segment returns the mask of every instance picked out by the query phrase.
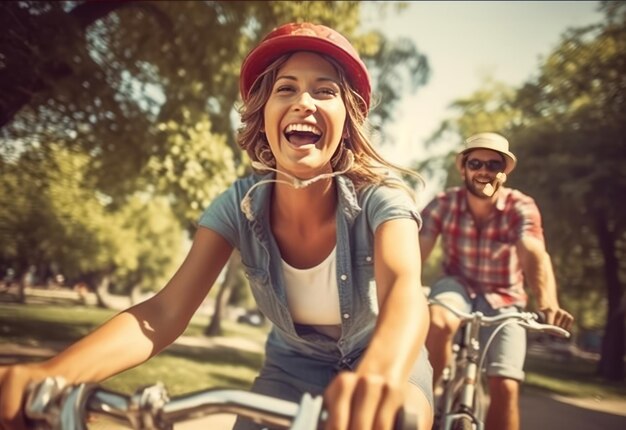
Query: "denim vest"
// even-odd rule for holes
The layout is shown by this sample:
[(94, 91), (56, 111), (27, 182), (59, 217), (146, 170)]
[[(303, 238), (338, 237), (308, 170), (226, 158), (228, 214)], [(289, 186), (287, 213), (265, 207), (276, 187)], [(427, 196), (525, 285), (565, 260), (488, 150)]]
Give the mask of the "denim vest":
[(342, 368), (352, 368), (368, 344), (374, 329), (378, 312), (378, 306), (373, 266), (374, 232), (381, 223), (391, 219), (412, 218), (421, 226), (421, 219), (413, 201), (405, 190), (387, 185), (367, 186), (357, 193), (351, 180), (341, 175), (335, 177), (338, 201), (336, 216), (337, 251), (336, 256), (337, 279), (341, 317), (341, 338), (334, 339), (312, 330), (308, 333), (297, 332), (288, 308), (281, 265), (280, 251), (271, 232), (269, 216), (272, 183), (257, 187), (251, 194), (250, 219), (241, 211), (240, 204), (247, 191), (259, 181), (274, 178), (274, 172), (264, 176), (252, 175), (238, 180), (226, 191), (216, 198), (201, 216), (199, 224), (215, 231), (240, 251), (245, 273), (259, 309), (273, 324), (266, 345), (266, 360), (279, 364), (286, 372), (301, 376), (303, 366)]

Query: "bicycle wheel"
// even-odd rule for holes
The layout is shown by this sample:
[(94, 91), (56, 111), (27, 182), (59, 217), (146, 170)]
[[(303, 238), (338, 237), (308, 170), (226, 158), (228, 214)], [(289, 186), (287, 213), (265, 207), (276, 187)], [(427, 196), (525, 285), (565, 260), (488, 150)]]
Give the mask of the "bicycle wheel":
[(451, 430), (473, 430), (473, 424), (471, 418), (467, 416), (462, 416), (457, 418), (453, 421), (451, 426)]

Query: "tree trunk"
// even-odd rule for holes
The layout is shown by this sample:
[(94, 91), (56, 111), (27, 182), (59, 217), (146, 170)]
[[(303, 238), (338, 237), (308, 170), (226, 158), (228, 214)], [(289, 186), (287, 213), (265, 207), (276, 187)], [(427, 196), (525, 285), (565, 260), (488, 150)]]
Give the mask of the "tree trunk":
[(26, 286), (24, 282), (20, 280), (18, 283), (18, 287), (17, 302), (23, 304), (27, 303), (26, 302), (26, 294), (25, 289), (26, 291)]
[(94, 290), (97, 301), (97, 307), (105, 309), (111, 309), (107, 300), (109, 286), (110, 282), (110, 278), (108, 275), (104, 275), (99, 281)]
[(221, 325), (222, 313), (228, 302), (237, 278), (237, 273), (241, 264), (241, 260), (239, 252), (235, 250), (232, 254), (228, 261), (224, 279), (219, 288), (214, 307), (214, 311), (209, 324), (204, 331), (204, 336), (219, 336), (223, 334)]
[[(17, 302), (22, 304), (26, 303), (26, 277), (27, 276), (23, 275), (16, 280), (17, 282)], [(11, 284), (8, 285), (11, 286)]]
[(604, 260), (604, 271), (607, 293), (607, 319), (602, 343), (601, 356), (597, 369), (600, 376), (610, 381), (621, 381), (624, 377), (625, 329), (625, 313), (622, 305), (623, 289), (619, 279), (619, 264), (616, 254), (615, 244), (616, 238), (615, 232), (610, 229), (604, 214), (600, 213), (596, 217), (596, 230), (598, 241)]

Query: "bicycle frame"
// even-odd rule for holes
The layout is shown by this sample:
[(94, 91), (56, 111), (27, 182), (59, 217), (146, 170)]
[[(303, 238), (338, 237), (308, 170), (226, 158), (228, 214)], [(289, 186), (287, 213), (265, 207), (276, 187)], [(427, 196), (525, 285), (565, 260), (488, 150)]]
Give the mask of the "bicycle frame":
[[(444, 303), (434, 299), (430, 299), (429, 304), (443, 306), (461, 319), (462, 326), (460, 333), (453, 345), (452, 356), (442, 375), (443, 392), (437, 404), (436, 413), (438, 417), (437, 430), (482, 430), (484, 426), (484, 407), (479, 407), (478, 403), (483, 400), (481, 385), (482, 369), (485, 358), (491, 342), (502, 328), (509, 324), (518, 324), (527, 330), (545, 332), (564, 337), (569, 337), (569, 333), (560, 327), (536, 322), (539, 318), (537, 314), (526, 312), (515, 312), (488, 317), (480, 312), (465, 313), (457, 310)], [(479, 335), (482, 326), (496, 326), (491, 336), (484, 347), (480, 344)]]
[(441, 429), (450, 430), (456, 421), (464, 420), (476, 430), (483, 430), (483, 418), (475, 404), (479, 400), (480, 386), (480, 371), (478, 367), (480, 354), (480, 346), (478, 340), (481, 315), (475, 315), (473, 319), (465, 322), (460, 333), (460, 340), (453, 345), (451, 362), (445, 367), (443, 378), (444, 390), (439, 412), (440, 416)]

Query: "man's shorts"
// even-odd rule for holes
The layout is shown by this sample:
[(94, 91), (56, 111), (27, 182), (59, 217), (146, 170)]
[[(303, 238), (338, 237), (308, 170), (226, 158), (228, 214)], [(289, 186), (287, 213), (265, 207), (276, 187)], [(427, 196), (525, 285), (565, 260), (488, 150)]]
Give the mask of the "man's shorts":
[[(486, 372), (488, 376), (496, 376), (521, 381), (525, 378), (523, 369), (526, 352), (526, 333), (525, 329), (516, 324), (508, 324), (499, 330), (489, 347), (485, 361)], [(520, 311), (519, 307), (511, 306), (496, 309), (492, 308), (482, 295), (477, 295), (474, 299), (470, 298), (464, 286), (455, 277), (445, 277), (438, 280), (431, 288), (429, 296), (445, 303), (454, 308), (467, 313), (478, 310), (487, 316), (491, 316), (503, 313)], [(498, 326), (482, 327), (480, 333), (481, 355), (491, 335)]]

